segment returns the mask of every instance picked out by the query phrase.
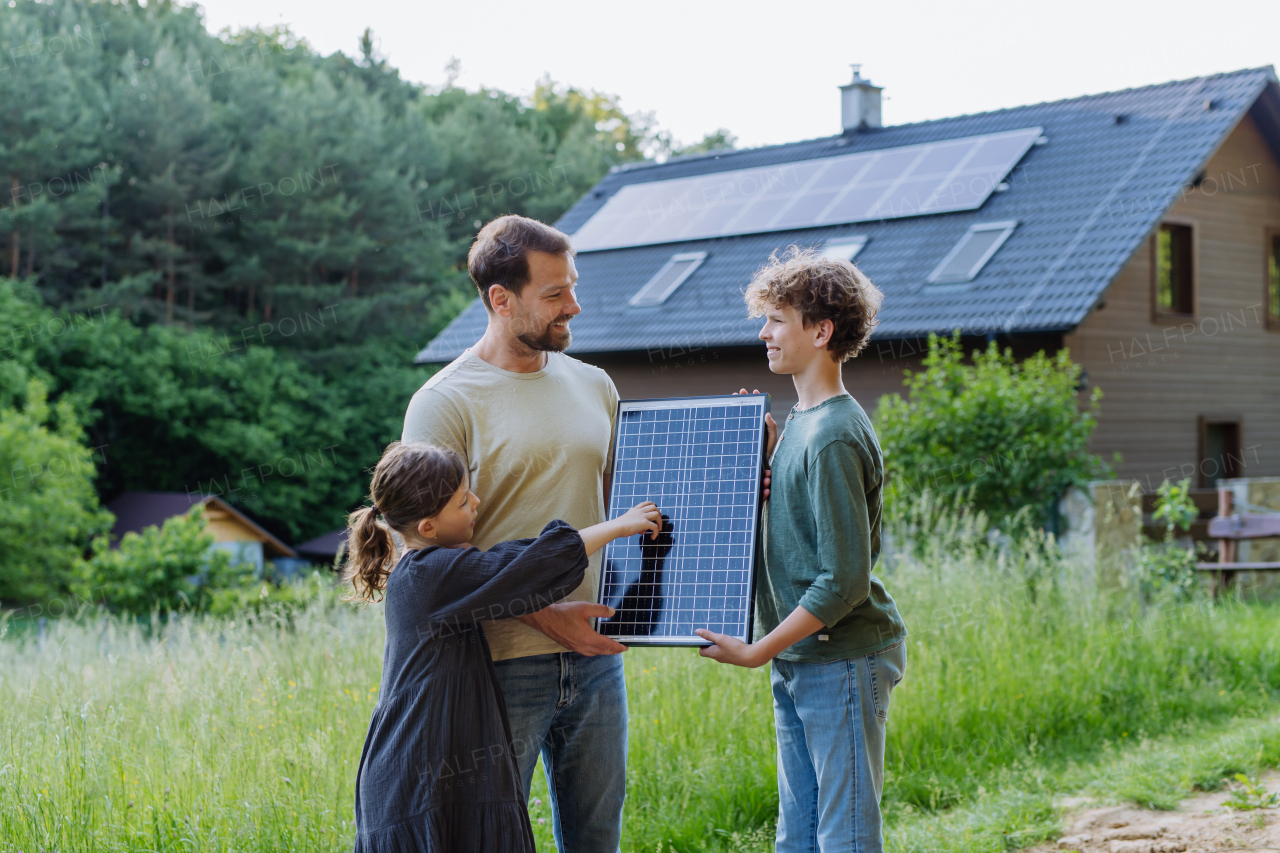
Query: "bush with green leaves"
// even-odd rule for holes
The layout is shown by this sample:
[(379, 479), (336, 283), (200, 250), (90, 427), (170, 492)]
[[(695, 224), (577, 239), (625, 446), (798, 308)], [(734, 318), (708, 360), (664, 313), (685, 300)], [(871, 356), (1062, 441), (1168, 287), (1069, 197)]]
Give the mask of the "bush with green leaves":
[[(43, 382), (26, 376), (26, 387), (20, 393), (10, 386), (7, 403), (18, 397), (16, 408), (0, 403), (0, 553), (5, 555), (0, 576), (0, 600), (23, 603), (48, 601), (69, 591), (92, 535), (111, 527), (111, 515), (100, 508), (94, 488), (95, 453), (84, 445), (78, 414), (68, 399), (50, 405)], [(11, 376), (17, 372), (15, 364), (6, 363), (2, 369)]]
[(1053, 506), (1068, 486), (1111, 475), (1109, 466), (1086, 449), (1100, 407), (1101, 389), (1094, 389), (1085, 408), (1078, 403), (1081, 369), (1064, 349), (1051, 356), (1041, 352), (1020, 362), (992, 341), (985, 351), (975, 350), (969, 363), (964, 360), (958, 334), (950, 338), (931, 336), (922, 371), (907, 371), (903, 382), (909, 396), (888, 395), (880, 401), (873, 421), (885, 456), (886, 499), (891, 511), (907, 497), (928, 490), (948, 503), (957, 497), (1002, 524), (1030, 506), (1034, 520), (1045, 525), (1053, 516)]
[(1166, 522), (1163, 542), (1143, 544), (1136, 566), (1136, 574), (1140, 593), (1144, 600), (1150, 601), (1162, 598), (1185, 600), (1192, 598), (1198, 589), (1196, 575), (1197, 549), (1184, 547), (1175, 540), (1175, 530), (1187, 531), (1198, 515), (1198, 510), (1190, 497), (1190, 479), (1186, 478), (1175, 484), (1166, 479), (1159, 488), (1154, 520)]
[(212, 548), (214, 537), (207, 533), (200, 509), (195, 507), (190, 513), (168, 519), (161, 528), (147, 527), (141, 533), (129, 532), (123, 536), (118, 548), (111, 550), (107, 537), (99, 537), (94, 544), (95, 554), (85, 565), (78, 592), (85, 600), (102, 604), (114, 611), (135, 614), (181, 610), (203, 611), (208, 609), (220, 591), (242, 588), (251, 583), (252, 569), (242, 564), (233, 564), (227, 551)]

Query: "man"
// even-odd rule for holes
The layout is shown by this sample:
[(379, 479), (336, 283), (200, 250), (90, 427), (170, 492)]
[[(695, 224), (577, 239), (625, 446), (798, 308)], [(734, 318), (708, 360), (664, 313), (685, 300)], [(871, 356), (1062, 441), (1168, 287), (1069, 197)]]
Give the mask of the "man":
[[(407, 407), (402, 441), (423, 441), (456, 450), (474, 471), (474, 491), (482, 500), (472, 542), (482, 550), (502, 541), (535, 536), (547, 522), (557, 517), (580, 529), (603, 521), (618, 395), (607, 373), (562, 354), (571, 342), (570, 321), (582, 311), (573, 294), (578, 278), (569, 237), (548, 225), (511, 214), (494, 220), (481, 229), (469, 253), (469, 271), (488, 312), (488, 327), (480, 340), (421, 387)], [(627, 705), (621, 653), (626, 647), (594, 631), (591, 618), (612, 615), (612, 609), (595, 603), (602, 551), (593, 555), (583, 584), (564, 601), (528, 615), (522, 602), (484, 625), (511, 724), (512, 736), (526, 797), (539, 752), (543, 758), (554, 815), (553, 830), (561, 853), (614, 853), (618, 848), (625, 788)]]

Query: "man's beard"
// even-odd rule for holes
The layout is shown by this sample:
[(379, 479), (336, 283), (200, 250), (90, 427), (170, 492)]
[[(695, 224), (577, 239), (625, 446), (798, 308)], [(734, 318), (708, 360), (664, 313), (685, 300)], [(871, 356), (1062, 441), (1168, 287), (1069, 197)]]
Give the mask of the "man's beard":
[(541, 333), (536, 335), (529, 333), (518, 335), (516, 338), (532, 350), (546, 352), (561, 352), (567, 349), (571, 341), (571, 333), (568, 326), (558, 326), (553, 323), (570, 319), (568, 315), (563, 315), (547, 325)]

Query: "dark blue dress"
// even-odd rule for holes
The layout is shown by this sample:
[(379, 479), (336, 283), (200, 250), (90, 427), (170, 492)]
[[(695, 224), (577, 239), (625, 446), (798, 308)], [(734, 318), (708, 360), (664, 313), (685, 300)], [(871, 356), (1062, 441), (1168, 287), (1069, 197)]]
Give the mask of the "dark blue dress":
[(564, 598), (582, 582), (588, 562), (582, 539), (573, 527), (560, 520), (549, 522), (538, 538), (502, 543), (487, 551), (431, 547), (407, 553), (389, 575), (385, 597), (386, 645), (380, 691), (359, 765), (356, 786), (356, 853), (404, 853), (424, 851), (534, 853), (535, 847), (511, 739), (509, 721), (486, 638), (477, 620), (521, 616)]

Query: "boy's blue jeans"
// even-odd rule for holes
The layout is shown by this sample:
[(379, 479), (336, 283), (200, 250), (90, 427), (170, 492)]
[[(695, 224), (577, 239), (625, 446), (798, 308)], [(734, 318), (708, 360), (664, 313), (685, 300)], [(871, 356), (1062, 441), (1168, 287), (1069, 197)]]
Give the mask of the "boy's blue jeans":
[(773, 660), (772, 683), (778, 751), (777, 772), (780, 804), (775, 853), (880, 853), (883, 849), (880, 808), (886, 727), (891, 692), (905, 673), (906, 649), (904, 640), (879, 653), (823, 663), (802, 663)]
[(512, 730), (513, 748), (527, 798), (539, 753), (542, 757), (553, 811), (553, 831), (560, 853), (616, 853), (619, 847), (624, 799), (627, 734), (627, 698), (621, 655), (586, 657), (571, 651), (494, 662)]

